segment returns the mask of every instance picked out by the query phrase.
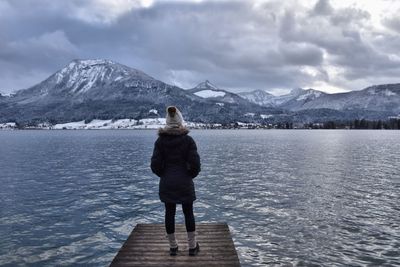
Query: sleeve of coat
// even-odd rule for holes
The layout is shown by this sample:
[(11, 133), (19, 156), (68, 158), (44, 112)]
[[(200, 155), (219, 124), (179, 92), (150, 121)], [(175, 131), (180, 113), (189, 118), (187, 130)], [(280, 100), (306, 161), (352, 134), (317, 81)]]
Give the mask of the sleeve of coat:
[(189, 135), (189, 147), (187, 163), (188, 163), (188, 171), (192, 178), (194, 178), (198, 175), (201, 170), (200, 156), (199, 155), (197, 151), (197, 147), (195, 142)]
[(161, 147), (160, 139), (157, 139), (157, 140), (154, 145), (153, 153), (151, 159), (151, 169), (153, 173), (160, 177), (161, 177), (162, 174), (164, 169), (164, 161), (162, 152)]

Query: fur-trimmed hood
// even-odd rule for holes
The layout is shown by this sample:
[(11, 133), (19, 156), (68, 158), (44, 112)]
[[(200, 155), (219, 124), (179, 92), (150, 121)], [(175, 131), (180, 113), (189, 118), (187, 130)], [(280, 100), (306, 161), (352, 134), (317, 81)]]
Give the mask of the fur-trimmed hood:
[(184, 126), (179, 126), (181, 127), (173, 128), (168, 127), (160, 128), (158, 130), (158, 134), (159, 136), (166, 135), (185, 135), (189, 133), (189, 129)]

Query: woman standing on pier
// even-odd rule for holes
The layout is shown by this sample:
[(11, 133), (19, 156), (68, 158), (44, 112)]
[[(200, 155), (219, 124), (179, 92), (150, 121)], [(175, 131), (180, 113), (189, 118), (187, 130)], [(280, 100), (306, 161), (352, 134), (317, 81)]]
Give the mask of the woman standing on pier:
[(194, 184), (192, 179), (196, 177), (200, 171), (200, 160), (195, 142), (188, 134), (189, 130), (183, 125), (184, 121), (181, 112), (174, 106), (167, 107), (166, 124), (165, 128), (159, 128), (159, 136), (155, 143), (153, 154), (151, 160), (151, 169), (156, 175), (160, 177), (159, 192), (160, 199), (165, 205), (165, 225), (170, 247), (170, 255), (176, 255), (178, 250), (178, 244), (175, 237), (175, 222), (176, 204), (182, 204), (182, 208), (185, 218), (185, 224), (187, 232), (189, 249), (189, 255), (194, 256), (199, 252), (199, 245), (196, 240), (195, 227), (195, 220), (193, 212), (193, 203), (196, 198)]

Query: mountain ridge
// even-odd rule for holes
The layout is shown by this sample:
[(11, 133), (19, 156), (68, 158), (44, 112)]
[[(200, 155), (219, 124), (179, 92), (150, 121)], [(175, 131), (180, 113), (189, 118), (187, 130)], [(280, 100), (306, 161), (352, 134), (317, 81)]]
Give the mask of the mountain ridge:
[[(294, 121), (305, 122), (333, 120), (349, 120), (361, 118), (386, 119), (390, 116), (397, 116), (400, 112), (400, 84), (390, 84), (370, 86), (362, 90), (336, 94), (328, 94), (311, 88), (307, 89), (295, 88), (288, 94), (281, 96), (275, 96), (261, 90), (236, 94), (220, 88), (207, 80), (190, 89), (186, 90), (160, 81), (141, 71), (110, 60), (98, 59), (74, 60), (41, 82), (29, 88), (18, 91), (10, 96), (0, 96), (0, 122), (17, 122), (25, 124), (32, 124), (40, 122), (61, 123), (76, 121), (96, 119), (122, 119), (129, 118), (137, 120), (151, 116), (165, 116), (165, 106), (172, 105), (179, 106), (186, 119), (192, 121), (208, 123), (256, 122), (263, 123)], [(150, 110), (157, 110), (156, 114)]]
[(387, 112), (400, 113), (400, 83), (395, 84), (386, 84), (370, 86), (358, 91), (353, 91), (342, 93), (329, 94), (315, 89), (303, 89), (299, 88), (293, 90), (288, 94), (280, 96), (269, 96), (267, 103), (257, 100), (254, 96), (258, 94), (258, 90), (238, 94), (255, 103), (266, 106), (282, 108), (287, 110), (294, 111), (317, 109), (331, 109), (340, 111), (353, 110), (364, 110), (382, 112)]
[(170, 85), (156, 79), (140, 71), (112, 61), (104, 60), (73, 60), (63, 68), (59, 70), (40, 83), (29, 88), (18, 91), (15, 95), (2, 101), (0, 108), (0, 120), (4, 122), (11, 121), (17, 121), (25, 123), (31, 123), (37, 121), (63, 122), (95, 119), (115, 119), (128, 118), (139, 119), (151, 115), (149, 111), (155, 109), (160, 116), (165, 115), (165, 107), (169, 105), (177, 105), (189, 120), (204, 122), (221, 122), (225, 123), (247, 118), (243, 115), (249, 112), (268, 113), (279, 113), (274, 109), (259, 106), (240, 98), (238, 102), (226, 102), (222, 105), (217, 105), (218, 101), (204, 98), (176, 86)]
[(216, 103), (225, 104), (225, 103), (236, 104), (248, 105), (252, 103), (252, 102), (245, 99), (240, 96), (239, 95), (218, 87), (210, 82), (211, 81), (206, 80), (206, 81), (200, 83), (193, 88), (192, 89), (188, 89), (187, 91), (205, 99), (216, 102)]

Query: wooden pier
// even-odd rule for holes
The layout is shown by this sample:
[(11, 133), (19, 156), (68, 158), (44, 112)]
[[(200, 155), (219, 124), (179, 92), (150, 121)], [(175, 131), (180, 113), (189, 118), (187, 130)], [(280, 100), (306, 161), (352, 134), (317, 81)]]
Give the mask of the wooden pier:
[(225, 223), (211, 223), (207, 224), (196, 224), (197, 240), (200, 246), (200, 252), (195, 256), (188, 256), (187, 236), (185, 226), (181, 224), (176, 225), (176, 236), (179, 246), (178, 256), (169, 256), (169, 246), (164, 226), (163, 224), (137, 224), (120, 250), (110, 265), (110, 267), (131, 266), (151, 267), (160, 266), (181, 266), (190, 267), (199, 266), (203, 267), (208, 266), (228, 267), (233, 266), (240, 266), (239, 259), (229, 231), (229, 226)]

